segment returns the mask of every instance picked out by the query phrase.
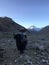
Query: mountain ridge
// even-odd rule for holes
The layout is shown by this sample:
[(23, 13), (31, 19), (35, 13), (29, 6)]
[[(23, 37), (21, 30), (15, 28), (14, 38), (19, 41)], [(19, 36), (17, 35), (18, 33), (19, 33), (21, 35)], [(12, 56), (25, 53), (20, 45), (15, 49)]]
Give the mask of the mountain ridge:
[(8, 17), (0, 17), (0, 31), (5, 32), (17, 31), (21, 29), (21, 28), (25, 28), (24, 27), (13, 21), (14, 20)]
[[(12, 21), (14, 20), (8, 17), (0, 17), (0, 32), (12, 32), (16, 31), (16, 32), (20, 30), (22, 28), (26, 28), (22, 26), (14, 21)], [(41, 35), (39, 34), (45, 35), (49, 35), (49, 25), (47, 26), (46, 26), (40, 29), (38, 27), (34, 26), (32, 28), (32, 26), (26, 30), (28, 30), (29, 33), (31, 31), (32, 34), (37, 34)], [(37, 30), (38, 28), (38, 32)]]

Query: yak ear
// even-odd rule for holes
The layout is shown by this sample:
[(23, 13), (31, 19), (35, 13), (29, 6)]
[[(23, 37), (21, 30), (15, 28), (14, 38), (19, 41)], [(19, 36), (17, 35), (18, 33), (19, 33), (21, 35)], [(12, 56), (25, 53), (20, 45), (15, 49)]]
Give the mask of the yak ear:
[(13, 37), (15, 40), (16, 36), (16, 35), (13, 31)]
[(16, 36), (14, 36), (14, 39), (16, 39)]
[(15, 36), (15, 33), (13, 31), (13, 36)]

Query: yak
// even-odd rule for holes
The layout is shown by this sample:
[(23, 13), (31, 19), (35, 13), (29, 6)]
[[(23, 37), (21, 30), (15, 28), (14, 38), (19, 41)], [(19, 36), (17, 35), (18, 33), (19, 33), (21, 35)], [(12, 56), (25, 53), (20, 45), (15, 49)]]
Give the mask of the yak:
[(27, 36), (23, 34), (18, 34), (20, 33), (16, 34), (15, 33), (14, 38), (16, 41), (17, 50), (20, 51), (20, 54), (23, 54), (25, 49), (26, 49), (27, 41)]

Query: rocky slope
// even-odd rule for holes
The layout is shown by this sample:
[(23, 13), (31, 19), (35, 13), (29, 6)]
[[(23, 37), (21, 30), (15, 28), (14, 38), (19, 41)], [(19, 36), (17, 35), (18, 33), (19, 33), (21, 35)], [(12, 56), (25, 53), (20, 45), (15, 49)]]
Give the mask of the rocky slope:
[(11, 18), (7, 17), (0, 17), (0, 31), (4, 32), (8, 32), (17, 31), (21, 28), (22, 28), (22, 26), (14, 22)]

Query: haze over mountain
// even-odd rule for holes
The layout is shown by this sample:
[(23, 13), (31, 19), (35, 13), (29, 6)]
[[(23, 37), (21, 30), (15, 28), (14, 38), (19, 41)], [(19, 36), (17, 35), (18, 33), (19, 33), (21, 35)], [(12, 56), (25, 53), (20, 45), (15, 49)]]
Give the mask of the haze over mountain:
[(39, 28), (33, 25), (34, 26), (30, 26), (28, 29), (28, 31), (33, 32), (38, 32), (42, 29), (40, 28)]
[(39, 28), (35, 26), (30, 26), (28, 29), (28, 31), (32, 33), (33, 34), (38, 35), (36, 34), (43, 36), (41, 35), (45, 36), (49, 36), (49, 25), (46, 26), (41, 28)]

